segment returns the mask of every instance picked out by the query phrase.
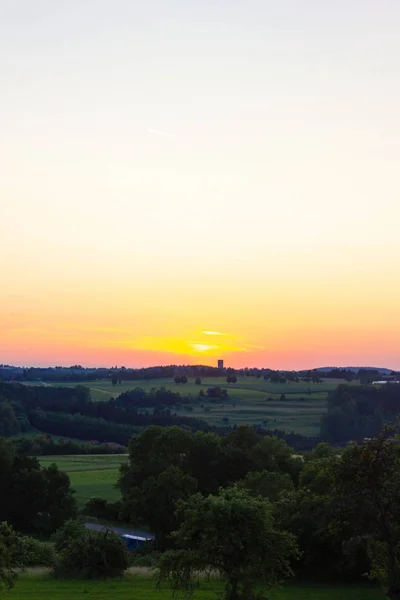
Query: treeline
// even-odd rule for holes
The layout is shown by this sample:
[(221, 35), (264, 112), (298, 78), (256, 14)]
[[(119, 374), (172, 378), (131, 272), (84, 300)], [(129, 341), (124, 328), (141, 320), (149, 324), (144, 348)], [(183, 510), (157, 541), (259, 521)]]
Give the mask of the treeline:
[[(124, 424), (120, 422), (108, 421), (102, 418), (93, 418), (77, 413), (73, 415), (44, 411), (39, 409), (30, 412), (29, 416), (32, 426), (42, 431), (59, 436), (74, 437), (83, 440), (97, 441), (101, 443), (112, 442), (126, 446), (133, 434), (145, 426), (156, 424), (163, 427), (175, 424), (184, 425), (189, 429), (202, 430), (203, 423), (198, 420), (198, 428), (195, 419), (174, 417), (173, 415), (154, 415), (125, 413), (126, 423), (130, 420), (135, 421), (135, 424)], [(204, 430), (212, 430), (210, 426), (204, 423)], [(124, 416), (121, 412), (118, 418), (123, 421)]]
[[(357, 378), (357, 373), (351, 370), (347, 369), (343, 369), (337, 368), (339, 369), (334, 369), (327, 371), (322, 371), (318, 372), (320, 377), (332, 379), (336, 379), (345, 380), (350, 382)], [(302, 375), (306, 377), (311, 377), (316, 372), (310, 371)]]
[(15, 451), (18, 455), (33, 456), (87, 455), (118, 454), (126, 453), (128, 447), (115, 443), (81, 443), (66, 439), (60, 439), (56, 440), (46, 433), (41, 433), (28, 438), (17, 438), (12, 440), (12, 444)]
[(130, 438), (137, 431), (134, 426), (110, 423), (101, 419), (94, 419), (77, 413), (73, 415), (62, 413), (56, 413), (37, 409), (30, 412), (29, 416), (32, 426), (39, 430), (53, 435), (69, 437), (74, 437), (83, 440), (95, 440), (101, 442), (108, 442), (112, 441), (122, 445), (127, 445)]
[(4, 381), (52, 382), (82, 382), (105, 379), (109, 377), (110, 369), (106, 368), (85, 369), (79, 365), (75, 365), (70, 367), (26, 368), (7, 366), (0, 366), (0, 379)]
[[(178, 392), (173, 392), (162, 388), (148, 392), (140, 388), (136, 388), (106, 402), (92, 402), (89, 389), (81, 385), (73, 387), (27, 386), (22, 384), (0, 382), (0, 414), (4, 417), (0, 422), (3, 435), (8, 436), (28, 431), (33, 427), (47, 434), (79, 439), (89, 442), (112, 443), (126, 446), (131, 436), (140, 430), (151, 425), (166, 427), (175, 425), (192, 431), (215, 432), (223, 436), (233, 428), (229, 426), (214, 427), (201, 419), (178, 415), (174, 412), (183, 404), (202, 401), (206, 398), (211, 402), (228, 397), (225, 388), (210, 388), (199, 398), (181, 396)], [(309, 450), (316, 446), (320, 439), (287, 432), (256, 427), (260, 435), (274, 435), (285, 440), (298, 451)], [(69, 453), (67, 445), (64, 453)], [(71, 448), (71, 453), (75, 453), (75, 448)], [(59, 453), (55, 451), (49, 454)]]
[(5, 381), (66, 382), (84, 382), (98, 380), (136, 381), (153, 379), (172, 378), (176, 375), (184, 375), (210, 377), (214, 377), (223, 374), (224, 372), (215, 367), (203, 366), (179, 366), (175, 365), (165, 366), (157, 366), (137, 369), (133, 369), (122, 367), (100, 368), (84, 368), (80, 365), (73, 365), (69, 367), (42, 368), (36, 367), (24, 368), (5, 365), (0, 365), (0, 379)]
[[(2, 427), (6, 436), (26, 431), (33, 427), (50, 434), (102, 442), (112, 442), (126, 446), (130, 438), (138, 429), (154, 424), (162, 426), (176, 425), (194, 430), (211, 431), (212, 427), (200, 419), (178, 415), (165, 408), (165, 402), (171, 401), (171, 393), (176, 403), (182, 400), (180, 395), (163, 390), (147, 393), (142, 390), (135, 394), (136, 406), (125, 397), (120, 401), (113, 398), (106, 402), (92, 402), (89, 389), (81, 385), (72, 387), (30, 386), (17, 383), (0, 382), (0, 414), (3, 414)], [(154, 411), (141, 410), (141, 401), (145, 407), (153, 403)]]
[(293, 432), (287, 432), (277, 429), (267, 429), (260, 426), (255, 426), (254, 429), (257, 433), (263, 437), (268, 436), (272, 436), (285, 441), (287, 444), (297, 452), (303, 452), (310, 451), (316, 448), (318, 444), (323, 440), (318, 436), (305, 436), (305, 435)]
[(178, 392), (173, 392), (162, 387), (158, 389), (153, 389), (149, 391), (145, 391), (143, 388), (137, 387), (133, 389), (123, 392), (117, 397), (114, 403), (116, 406), (123, 407), (138, 407), (143, 408), (161, 406), (175, 406), (178, 404), (189, 404), (196, 401), (196, 398), (189, 395), (187, 396), (183, 396)]
[[(398, 599), (400, 592), (400, 445), (393, 428), (384, 430), (375, 437), (359, 443), (352, 443), (340, 453), (325, 442), (299, 460), (284, 441), (269, 436), (262, 438), (250, 427), (243, 426), (221, 438), (213, 434), (192, 433), (175, 428), (164, 429), (153, 427), (132, 438), (129, 447), (129, 463), (121, 467), (119, 485), (122, 495), (121, 516), (133, 522), (147, 524), (156, 537), (156, 547), (161, 551), (168, 551), (160, 561), (170, 575), (184, 574), (193, 559), (212, 560), (213, 553), (227, 552), (227, 556), (235, 555), (238, 566), (244, 553), (247, 560), (258, 560), (261, 540), (254, 546), (252, 541), (257, 535), (252, 518), (249, 497), (263, 501), (266, 514), (271, 515), (273, 529), (291, 535), (297, 542), (301, 554), (293, 564), (298, 578), (335, 582), (362, 581), (366, 573), (380, 582), (390, 599)], [(202, 553), (206, 546), (210, 556)]]
[(400, 409), (400, 385), (387, 383), (379, 387), (371, 386), (362, 386), (340, 385), (328, 395), (328, 411), (321, 419), (321, 438), (333, 444), (340, 444), (350, 440), (359, 440), (376, 435), (385, 422), (395, 422)]

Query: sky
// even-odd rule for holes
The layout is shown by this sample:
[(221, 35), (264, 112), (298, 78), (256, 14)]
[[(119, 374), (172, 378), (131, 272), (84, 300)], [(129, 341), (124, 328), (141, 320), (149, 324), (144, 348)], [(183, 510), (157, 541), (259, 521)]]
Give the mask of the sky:
[(315, 0), (215, 0), (206, 3), (195, 0), (0, 0), (0, 363), (27, 365), (147, 366), (157, 364), (214, 364), (221, 357), (227, 365), (296, 369), (330, 365), (368, 365), (400, 368), (400, 3), (396, 0), (338, 0), (334, 3)]

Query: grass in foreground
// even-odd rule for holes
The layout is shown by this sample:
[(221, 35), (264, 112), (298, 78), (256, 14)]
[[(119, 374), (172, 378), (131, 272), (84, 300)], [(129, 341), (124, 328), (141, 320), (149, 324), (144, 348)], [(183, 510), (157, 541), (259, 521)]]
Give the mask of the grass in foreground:
[[(130, 575), (120, 580), (94, 581), (54, 580), (45, 575), (22, 575), (15, 588), (8, 595), (9, 599), (28, 600), (69, 600), (79, 598), (102, 600), (172, 600), (172, 591), (165, 588), (158, 590), (151, 578), (138, 575)], [(377, 589), (353, 586), (341, 587), (301, 585), (291, 585), (272, 594), (270, 600), (384, 600), (384, 596)], [(209, 585), (205, 584), (195, 594), (194, 599), (203, 600), (217, 600), (223, 588), (222, 583), (216, 582)]]

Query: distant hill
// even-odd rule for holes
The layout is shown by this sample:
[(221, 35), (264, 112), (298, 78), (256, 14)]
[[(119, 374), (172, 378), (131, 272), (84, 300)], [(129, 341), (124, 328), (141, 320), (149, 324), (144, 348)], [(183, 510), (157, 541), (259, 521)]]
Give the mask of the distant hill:
[(377, 367), (373, 367), (357, 366), (359, 367), (350, 366), (338, 367), (332, 366), (330, 367), (321, 367), (314, 370), (321, 372), (328, 372), (334, 370), (343, 370), (352, 371), (356, 373), (360, 370), (371, 370), (376, 371), (384, 375), (389, 375), (394, 371), (391, 369)]

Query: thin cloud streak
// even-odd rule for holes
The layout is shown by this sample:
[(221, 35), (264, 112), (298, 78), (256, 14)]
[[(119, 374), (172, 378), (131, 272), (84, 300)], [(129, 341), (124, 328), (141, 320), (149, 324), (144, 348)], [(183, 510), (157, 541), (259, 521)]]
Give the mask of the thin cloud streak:
[(225, 336), (228, 334), (214, 331), (203, 331), (201, 332), (205, 335), (214, 336)]
[(174, 137), (172, 133), (166, 132), (161, 130), (150, 128), (146, 129), (149, 133), (163, 137), (167, 137), (170, 138)]

